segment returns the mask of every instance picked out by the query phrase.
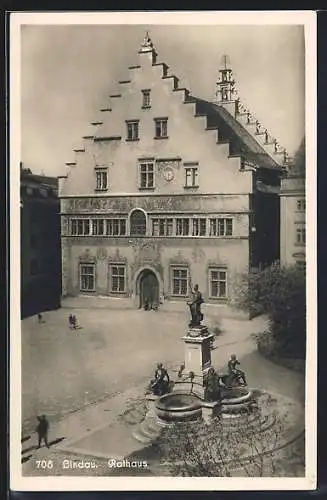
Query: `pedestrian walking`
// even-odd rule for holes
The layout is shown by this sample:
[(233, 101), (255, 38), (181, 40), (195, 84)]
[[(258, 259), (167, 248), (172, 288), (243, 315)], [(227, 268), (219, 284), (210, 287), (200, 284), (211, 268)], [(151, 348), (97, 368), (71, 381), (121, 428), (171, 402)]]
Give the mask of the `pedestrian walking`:
[(72, 329), (74, 329), (74, 316), (71, 314), (69, 314), (68, 320), (69, 324), (69, 328)]
[(49, 448), (48, 439), (49, 423), (45, 415), (41, 415), (43, 416), (37, 416), (39, 423), (36, 429), (36, 431), (38, 435), (38, 449), (39, 447), (40, 449), (42, 440), (44, 440), (45, 445)]
[(40, 314), (39, 312), (37, 316), (38, 320), (39, 325), (40, 323), (44, 323), (43, 317), (41, 313)]

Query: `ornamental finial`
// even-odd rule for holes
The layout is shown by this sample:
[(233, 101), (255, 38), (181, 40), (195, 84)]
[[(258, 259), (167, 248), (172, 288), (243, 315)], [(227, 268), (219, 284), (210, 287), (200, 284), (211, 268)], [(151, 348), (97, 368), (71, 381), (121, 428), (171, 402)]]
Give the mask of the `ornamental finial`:
[(221, 63), (223, 67), (223, 69), (230, 69), (228, 68), (230, 65), (230, 59), (228, 55), (226, 54), (224, 54), (221, 59)]
[(153, 50), (153, 44), (149, 35), (149, 33), (147, 30), (143, 41), (143, 43), (142, 41), (140, 52), (147, 52)]

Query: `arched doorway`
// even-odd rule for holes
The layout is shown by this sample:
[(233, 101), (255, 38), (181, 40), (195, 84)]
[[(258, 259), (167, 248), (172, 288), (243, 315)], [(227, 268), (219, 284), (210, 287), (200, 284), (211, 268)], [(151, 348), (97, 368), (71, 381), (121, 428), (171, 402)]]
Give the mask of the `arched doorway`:
[(154, 306), (159, 306), (159, 283), (157, 278), (154, 272), (149, 269), (144, 269), (141, 273), (139, 277), (139, 299), (140, 297), (139, 307), (142, 308), (147, 304), (150, 309)]

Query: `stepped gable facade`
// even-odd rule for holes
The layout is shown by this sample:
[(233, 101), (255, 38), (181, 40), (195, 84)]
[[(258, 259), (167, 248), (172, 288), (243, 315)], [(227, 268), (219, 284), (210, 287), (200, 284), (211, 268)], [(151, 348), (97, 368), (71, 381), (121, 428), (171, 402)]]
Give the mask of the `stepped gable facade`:
[(138, 63), (129, 67), (129, 77), (118, 83), (118, 89), (112, 93), (84, 135), (80, 146), (75, 148), (75, 160), (67, 164), (68, 174), (59, 181), (59, 194), (61, 207), (62, 287), (64, 295), (106, 295), (127, 300), (135, 307), (143, 306), (145, 302), (170, 304), (185, 300), (192, 284), (198, 283), (207, 303), (223, 305), (232, 297), (239, 274), (279, 258), (279, 192), (281, 175), (287, 162), (287, 155), (267, 132), (244, 111), (236, 95), (231, 70), (226, 63), (220, 71), (216, 95), (212, 102), (193, 96), (158, 58), (157, 53), (147, 34), (139, 51)]

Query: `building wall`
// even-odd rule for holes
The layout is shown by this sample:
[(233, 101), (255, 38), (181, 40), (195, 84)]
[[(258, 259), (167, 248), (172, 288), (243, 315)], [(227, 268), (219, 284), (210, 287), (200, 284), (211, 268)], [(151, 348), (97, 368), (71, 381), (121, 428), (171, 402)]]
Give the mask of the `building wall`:
[(22, 316), (28, 316), (46, 310), (60, 307), (61, 285), (60, 227), (59, 201), (52, 192), (57, 188), (52, 188), (51, 196), (41, 183), (33, 182), (33, 173), (24, 177), (21, 192), (21, 306)]
[[(109, 263), (118, 262), (126, 265), (127, 290), (124, 295), (137, 303), (138, 277), (142, 269), (149, 268), (156, 273), (160, 286), (160, 294), (170, 300), (176, 299), (171, 292), (171, 269), (173, 265), (188, 266), (193, 285), (197, 282), (208, 301), (215, 303), (232, 298), (239, 274), (248, 271), (250, 263), (250, 199), (253, 192), (253, 170), (241, 169), (240, 157), (230, 156), (229, 143), (219, 141), (219, 131), (209, 129), (206, 116), (196, 116), (195, 104), (187, 101), (187, 93), (182, 89), (178, 89), (176, 79), (165, 74), (164, 65), (152, 65), (152, 52), (140, 54), (139, 65), (134, 66), (127, 81), (119, 84), (109, 103), (103, 107), (94, 123), (86, 131), (81, 146), (77, 148), (75, 161), (69, 165), (67, 176), (60, 180), (59, 193), (61, 199), (62, 255), (63, 294), (80, 294), (80, 264), (89, 262), (95, 265), (96, 280), (93, 294), (109, 295)], [(172, 217), (224, 217), (233, 219), (233, 235), (212, 237), (208, 235), (199, 237), (187, 236), (151, 237), (151, 217)], [(88, 219), (118, 217), (125, 219), (127, 228), (126, 236), (115, 237), (105, 236), (77, 236), (72, 233), (72, 219)], [(224, 299), (208, 298), (208, 271), (211, 266), (227, 270), (227, 293)], [(147, 219), (147, 234), (142, 237), (129, 237), (129, 219), (133, 209), (143, 209)], [(155, 185), (153, 189), (140, 190), (139, 173), (139, 163), (148, 159), (154, 162)], [(96, 167), (108, 168), (109, 189), (105, 192), (96, 191)], [(198, 167), (198, 187), (185, 187), (185, 169), (190, 163)], [(168, 118), (168, 138), (155, 138), (155, 118)], [(126, 140), (127, 132), (126, 120), (139, 120), (139, 138), (135, 141)], [(151, 89), (151, 108), (142, 109), (142, 91), (146, 89)], [(164, 174), (168, 166), (174, 173), (170, 181)]]
[[(249, 217), (248, 196), (223, 196), (213, 195), (201, 196), (189, 195), (185, 196), (147, 196), (71, 199), (61, 200), (66, 213), (62, 217), (63, 292), (75, 295), (79, 293), (79, 262), (92, 262), (96, 264), (96, 285), (95, 294), (110, 295), (108, 281), (109, 262), (127, 263), (127, 296), (134, 297), (138, 294), (136, 278), (144, 267), (156, 270), (161, 287), (160, 294), (172, 300), (170, 271), (173, 265), (188, 267), (193, 284), (198, 283), (204, 294), (208, 296), (208, 270), (210, 266), (226, 269), (228, 282), (227, 289), (228, 297), (232, 295), (234, 282), (237, 274), (248, 270), (249, 258), (248, 235)], [(91, 211), (93, 217), (103, 217), (110, 212), (110, 207), (114, 208), (115, 212), (126, 216), (128, 229), (128, 216), (133, 207), (146, 210), (148, 235), (144, 237), (123, 236), (119, 237), (91, 236), (69, 236), (69, 222), (71, 217), (89, 218)], [(181, 214), (185, 215), (211, 218), (217, 213), (233, 219), (233, 235), (224, 237), (194, 237), (190, 236), (176, 237), (151, 237), (151, 217), (169, 213), (169, 217), (175, 217)], [(89, 210), (96, 203), (100, 208)], [(167, 207), (165, 212), (159, 210), (161, 206)], [(212, 299), (213, 303), (219, 299)]]
[[(252, 172), (240, 172), (240, 158), (229, 158), (229, 144), (217, 144), (217, 130), (206, 130), (206, 117), (195, 117), (195, 103), (183, 103), (185, 96), (183, 91), (173, 91), (173, 78), (162, 78), (163, 70), (162, 65), (152, 66), (148, 54), (140, 54), (140, 68), (130, 70), (131, 83), (120, 84), (119, 93), (120, 97), (111, 98), (112, 111), (99, 112), (99, 119), (103, 121), (103, 125), (91, 126), (92, 131), (86, 131), (86, 135), (95, 132), (98, 138), (107, 136), (107, 140), (84, 139), (83, 146), (84, 150), (76, 153), (76, 166), (71, 167), (67, 177), (62, 184), (60, 196), (75, 196), (95, 194), (95, 175), (94, 166), (99, 165), (107, 165), (109, 169), (109, 193), (134, 193), (139, 191), (138, 160), (144, 157), (157, 159), (181, 159), (172, 165), (175, 175), (174, 181), (167, 182), (160, 173), (160, 164), (156, 164), (156, 185), (155, 192), (159, 194), (176, 194), (185, 192), (183, 162), (199, 162), (199, 186), (196, 193), (249, 193), (252, 188)], [(168, 139), (154, 139), (155, 131), (154, 118), (168, 117)], [(126, 120), (139, 119), (139, 141), (126, 141)], [(142, 109), (142, 89), (151, 89), (151, 109)], [(122, 139), (111, 139), (119, 136)]]
[(305, 179), (302, 177), (291, 177), (283, 179), (280, 200), (280, 209), (281, 217), (280, 228), (281, 250), (281, 263), (285, 265), (291, 265), (297, 263), (305, 263), (305, 242), (298, 242), (297, 231), (300, 227), (305, 229), (305, 208), (299, 208), (298, 204), (301, 200), (305, 202)]
[(159, 238), (155, 241), (149, 238), (132, 240), (127, 238), (122, 241), (99, 241), (96, 245), (95, 241), (76, 241), (67, 243), (70, 266), (70, 274), (65, 287), (68, 294), (76, 295), (80, 293), (79, 264), (90, 262), (95, 263), (96, 269), (96, 282), (94, 294), (118, 296), (109, 292), (109, 263), (120, 263), (126, 264), (127, 276), (127, 288), (125, 297), (137, 298), (139, 292), (137, 283), (137, 279), (143, 269), (149, 269), (154, 271), (158, 279), (160, 288), (160, 295), (166, 299), (179, 299), (173, 295), (171, 287), (172, 280), (171, 271), (173, 266), (187, 266), (193, 284), (198, 283), (208, 302), (227, 302), (224, 300), (209, 297), (208, 280), (210, 267), (226, 269), (227, 273), (227, 297), (233, 296), (233, 289), (238, 273), (248, 270), (247, 247), (247, 240), (241, 240), (223, 241), (218, 244), (212, 241), (207, 241), (200, 244), (176, 240), (167, 242)]

